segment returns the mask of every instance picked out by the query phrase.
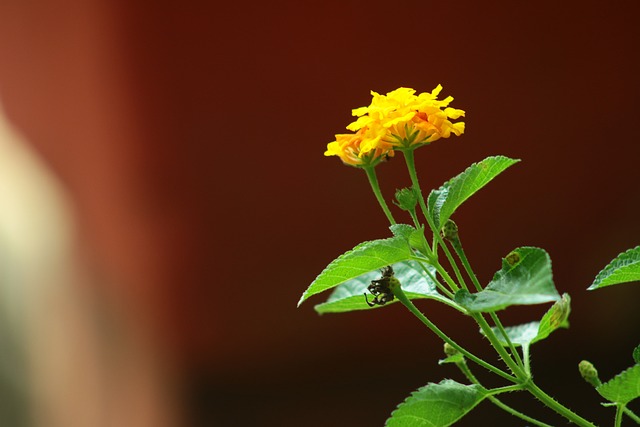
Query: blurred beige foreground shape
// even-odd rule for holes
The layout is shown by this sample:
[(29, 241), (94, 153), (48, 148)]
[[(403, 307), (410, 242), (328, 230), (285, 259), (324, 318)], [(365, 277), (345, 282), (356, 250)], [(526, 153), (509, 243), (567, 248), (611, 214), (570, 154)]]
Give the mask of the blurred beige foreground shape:
[(119, 324), (115, 306), (102, 300), (92, 282), (103, 279), (87, 268), (74, 232), (72, 208), (63, 189), (34, 152), (14, 131), (0, 113), (0, 399), (0, 425), (18, 427), (34, 425), (39, 427), (162, 426), (173, 425), (169, 415), (171, 404), (163, 401), (164, 391), (159, 382), (162, 377), (149, 346), (127, 334), (127, 324)]

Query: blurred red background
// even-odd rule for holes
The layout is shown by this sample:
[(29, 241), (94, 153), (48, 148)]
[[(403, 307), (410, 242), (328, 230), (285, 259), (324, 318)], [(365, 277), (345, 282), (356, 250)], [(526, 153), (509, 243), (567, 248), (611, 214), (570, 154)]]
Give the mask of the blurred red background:
[[(636, 2), (363, 2), (176, 2), (48, 0), (35, 3), (11, 0), (0, 3), (0, 95), (8, 115), (62, 179), (73, 197), (87, 263), (110, 279), (105, 296), (123, 307), (130, 322), (148, 333), (188, 380), (189, 398), (201, 425), (270, 426), (380, 425), (395, 406), (416, 387), (447, 377), (460, 378), (452, 368), (437, 366), (442, 344), (398, 305), (372, 312), (317, 316), (312, 308), (318, 297), (296, 309), (300, 294), (329, 261), (361, 241), (388, 236), (388, 230), (363, 173), (322, 156), (326, 143), (351, 120), (350, 109), (369, 103), (369, 91), (387, 92), (402, 85), (429, 92), (440, 82), (455, 99), (453, 106), (467, 111), (465, 136), (439, 141), (417, 153), (418, 170), (425, 188), (436, 186), (487, 155), (502, 154), (523, 160), (464, 205), (455, 216), (469, 257), (483, 281), (488, 281), (506, 253), (520, 245), (542, 246), (551, 254), (557, 288), (574, 298), (570, 331), (561, 331), (533, 348), (533, 369), (541, 386), (598, 424), (613, 417), (577, 373), (577, 362), (589, 358), (607, 379), (631, 364), (631, 351), (638, 343), (638, 286), (626, 285), (591, 293), (585, 291), (598, 271), (619, 253), (640, 243), (640, 191), (638, 187), (640, 84), (638, 6)], [(472, 323), (431, 301), (419, 305), (457, 338), (492, 358)], [(393, 161), (378, 168), (384, 194), (409, 184), (402, 163)], [(521, 425), (484, 402), (477, 413), (502, 425)], [(533, 321), (545, 308), (506, 311), (509, 322)], [(563, 422), (541, 409), (541, 417), (551, 423)], [(477, 425), (472, 416), (459, 425)]]

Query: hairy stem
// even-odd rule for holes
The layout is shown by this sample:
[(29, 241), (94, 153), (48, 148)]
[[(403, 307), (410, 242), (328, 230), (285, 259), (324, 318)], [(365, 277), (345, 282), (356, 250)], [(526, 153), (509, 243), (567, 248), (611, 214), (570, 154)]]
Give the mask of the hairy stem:
[(387, 204), (382, 195), (379, 185), (374, 166), (364, 168), (371, 187), (376, 198), (381, 207), (390, 223), (391, 224), (397, 224)]
[(452, 266), (455, 265), (455, 260), (446, 246), (445, 246), (439, 231), (436, 228), (430, 216), (426, 205), (424, 199), (417, 175), (415, 164), (414, 150), (410, 148), (408, 149), (402, 150), (413, 187), (417, 192), (419, 205), (424, 216), (434, 236), (432, 253), (437, 257), (437, 249), (438, 245), (443, 246), (445, 254)]
[[(462, 308), (453, 302), (454, 294), (450, 291), (443, 285), (440, 282), (432, 273), (427, 267), (427, 265), (432, 265), (432, 262), (430, 260), (420, 257), (415, 256), (411, 259), (418, 261), (418, 262), (425, 272), (436, 286), (447, 298), (451, 300), (452, 304), (459, 310)], [(462, 311), (465, 313), (466, 315), (466, 311)]]
[(528, 391), (545, 405), (575, 424), (582, 427), (596, 427), (594, 424), (578, 415), (555, 400), (538, 387), (532, 380), (524, 385), (526, 390)]
[(616, 412), (614, 426), (616, 427), (620, 427), (622, 423), (622, 421), (625, 405), (623, 404), (620, 404), (616, 405)]
[(506, 351), (489, 325), (482, 315), (481, 313), (472, 313), (471, 316), (478, 324), (487, 338), (488, 338), (491, 344), (495, 349), (506, 364), (519, 379), (524, 380), (528, 379), (530, 377), (524, 371), (524, 369), (513, 360), (510, 354)]
[[(490, 316), (496, 326), (504, 338), (517, 365), (525, 370), (526, 374), (530, 375), (528, 359), (526, 365), (523, 361), (519, 353), (510, 339), (497, 314), (491, 311)], [(470, 264), (462, 246), (459, 237), (451, 240), (451, 244), (472, 282), (477, 290), (481, 291), (482, 287), (477, 277)]]
[(626, 407), (623, 410), (626, 415), (633, 420), (638, 424), (640, 424), (640, 417), (633, 412), (633, 411)]
[(394, 295), (405, 307), (442, 340), (450, 345), (461, 353), (470, 360), (490, 371), (508, 380), (513, 383), (519, 383), (518, 379), (474, 355), (462, 347), (450, 338), (443, 332), (422, 313), (415, 306), (407, 297), (399, 285), (393, 289)]
[[(509, 406), (501, 401), (496, 397), (492, 395), (486, 397), (495, 405), (514, 416), (515, 416), (531, 424), (541, 427), (554, 427), (550, 425), (533, 418)], [(456, 363), (456, 365), (470, 382), (482, 386), (470, 369), (464, 360), (462, 362)]]

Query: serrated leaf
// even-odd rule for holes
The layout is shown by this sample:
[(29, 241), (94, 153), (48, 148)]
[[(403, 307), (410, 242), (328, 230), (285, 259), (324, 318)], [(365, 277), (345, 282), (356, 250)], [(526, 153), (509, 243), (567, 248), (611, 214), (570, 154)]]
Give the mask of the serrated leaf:
[(410, 246), (415, 249), (419, 249), (424, 241), (424, 225), (421, 226), (421, 228), (417, 229), (410, 225), (406, 224), (395, 224), (390, 226), (390, 228), (394, 236), (404, 238), (408, 241)]
[(596, 388), (600, 395), (611, 402), (622, 404), (626, 404), (640, 396), (640, 364), (637, 364), (619, 374), (609, 381)]
[(531, 305), (557, 301), (560, 297), (553, 282), (550, 257), (543, 249), (532, 247), (522, 247), (514, 250), (503, 259), (502, 269), (495, 274), (491, 282), (482, 291), (472, 294), (465, 290), (458, 291), (455, 296), (455, 302), (472, 312), (491, 312), (500, 310), (512, 305)]
[(473, 164), (463, 172), (450, 180), (444, 184), (438, 189), (431, 192), (427, 200), (429, 213), (432, 218), (437, 229), (448, 220), (458, 207), (471, 196), (486, 185), (498, 175), (506, 169), (520, 160), (514, 159), (503, 156), (493, 156)]
[(404, 402), (399, 405), (386, 422), (385, 427), (444, 427), (452, 425), (481, 402), (487, 395), (487, 391), (478, 385), (464, 385), (451, 380), (444, 380), (437, 384), (431, 383), (413, 392)]
[(636, 363), (640, 364), (640, 345), (633, 350), (633, 351), (632, 355), (635, 362)]
[(402, 237), (393, 237), (386, 239), (377, 240), (362, 243), (351, 250), (343, 254), (333, 261), (320, 273), (303, 294), (299, 301), (298, 306), (311, 296), (335, 287), (347, 281), (372, 271), (380, 269), (385, 266), (410, 259), (412, 255), (411, 249), (406, 239)]
[[(383, 307), (379, 305), (370, 308), (365, 301), (365, 293), (371, 297), (367, 290), (371, 280), (380, 278), (381, 272), (376, 270), (350, 280), (336, 287), (325, 303), (316, 305), (315, 310), (321, 314), (373, 309)], [(392, 265), (395, 277), (399, 280), (405, 293), (409, 299), (436, 299), (452, 305), (452, 302), (437, 292), (435, 284), (417, 261), (406, 261)], [(427, 267), (431, 273), (431, 277), (435, 277), (435, 269), (432, 265)], [(397, 302), (396, 298), (384, 306)]]
[(394, 224), (389, 227), (393, 235), (397, 237), (403, 237), (408, 240), (413, 232), (416, 230), (413, 226), (406, 224)]
[[(568, 317), (570, 313), (570, 296), (565, 293), (560, 300), (555, 303), (544, 315), (541, 320), (515, 326), (505, 327), (505, 331), (510, 340), (514, 345), (527, 346), (546, 338), (554, 331), (559, 328), (568, 328)], [(504, 338), (499, 329), (494, 327), (492, 329), (502, 345), (507, 346), (507, 342)]]
[(597, 275), (593, 283), (587, 290), (592, 290), (612, 285), (636, 281), (640, 281), (640, 246), (628, 250), (620, 254), (614, 259), (603, 269)]

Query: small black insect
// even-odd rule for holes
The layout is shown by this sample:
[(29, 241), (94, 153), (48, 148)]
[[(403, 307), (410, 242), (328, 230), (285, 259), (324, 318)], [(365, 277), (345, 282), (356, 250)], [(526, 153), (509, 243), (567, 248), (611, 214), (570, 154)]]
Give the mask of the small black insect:
[(374, 299), (369, 303), (366, 292), (365, 295), (365, 300), (368, 306), (372, 307), (376, 305), (383, 305), (393, 300), (395, 298), (391, 288), (392, 283), (397, 281), (394, 276), (394, 272), (392, 266), (386, 266), (381, 271), (382, 275), (380, 279), (372, 280), (367, 289), (374, 295)]

